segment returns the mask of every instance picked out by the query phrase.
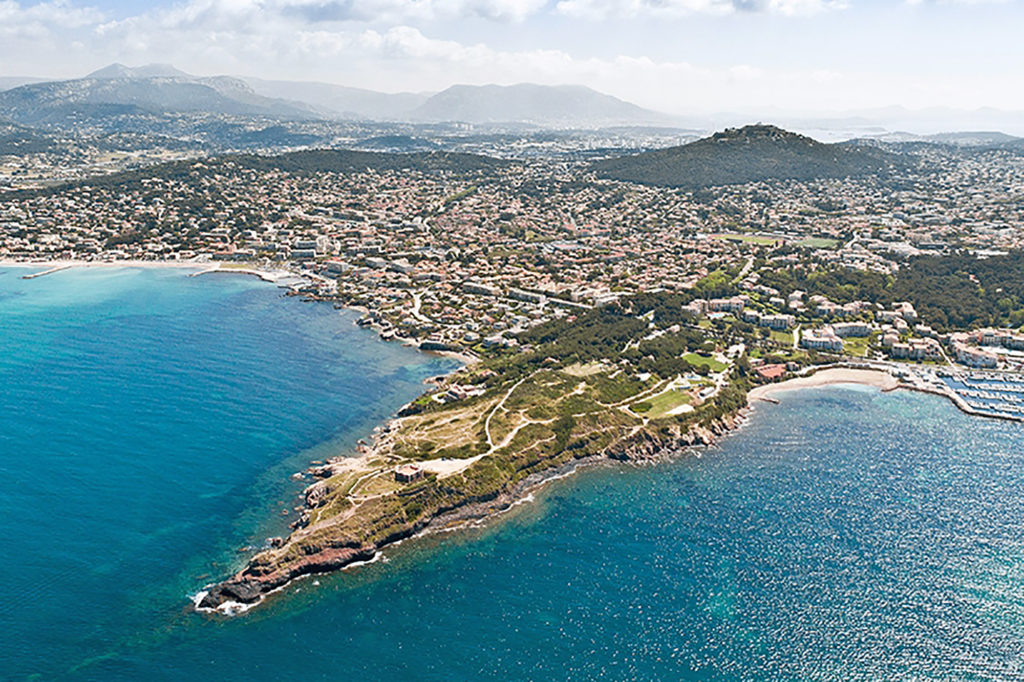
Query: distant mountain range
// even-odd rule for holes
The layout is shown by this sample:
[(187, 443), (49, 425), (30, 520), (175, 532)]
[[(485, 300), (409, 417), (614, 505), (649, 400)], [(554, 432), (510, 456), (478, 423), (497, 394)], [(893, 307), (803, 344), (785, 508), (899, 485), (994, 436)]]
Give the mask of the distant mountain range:
[(61, 125), (84, 117), (178, 113), (208, 113), (224, 115), (263, 116), (291, 118), (309, 118), (319, 116), (310, 105), (265, 97), (257, 94), (243, 81), (229, 77), (195, 78), (167, 66), (155, 65), (133, 69), (115, 64), (80, 79), (31, 83), (0, 92), (0, 115), (18, 123)]
[[(55, 81), (28, 77), (0, 77), (0, 120), (28, 128), (6, 130), (3, 148), (18, 150), (43, 149), (63, 139), (104, 137), (103, 145), (131, 134), (210, 150), (271, 149), (343, 145), (381, 151), (427, 151), (445, 146), (440, 139), (469, 135), (542, 135), (621, 127), (623, 136), (639, 141), (650, 137), (644, 130), (705, 131), (740, 125), (754, 117), (741, 114), (721, 114), (699, 118), (682, 118), (652, 111), (583, 86), (510, 85), (455, 85), (437, 93), (419, 92), (386, 93), (325, 83), (192, 75), (165, 63), (132, 67), (113, 63), (82, 78)], [(829, 118), (796, 118), (773, 114), (773, 122), (827, 140), (865, 138), (894, 143), (931, 143), (982, 148), (997, 147), (1024, 151), (1024, 140), (996, 132), (924, 134), (890, 132), (894, 130), (957, 130), (953, 123), (975, 117), (993, 127), (973, 130), (1015, 129), (1024, 116), (990, 109), (972, 112), (937, 109), (915, 111), (892, 106)], [(626, 171), (625, 160), (621, 171), (608, 167), (602, 172), (641, 175), (668, 182), (659, 170)], [(680, 160), (666, 156), (645, 158), (667, 171)], [(892, 127), (888, 121), (919, 122), (920, 126)], [(843, 166), (847, 157), (842, 155), (833, 165)], [(132, 138), (134, 144), (145, 145), (145, 139)], [(686, 153), (699, 156), (700, 147)], [(703, 173), (714, 175), (709, 165)]]
[(456, 121), (480, 123), (523, 122), (549, 127), (605, 127), (619, 125), (669, 125), (676, 121), (673, 117), (648, 110), (609, 95), (603, 94), (582, 86), (547, 86), (531, 84), (520, 84), (511, 86), (488, 85), (484, 86), (455, 85), (433, 96), (411, 112), (411, 119), (428, 122)]
[(431, 93), (398, 93), (392, 94), (319, 82), (304, 82), (243, 78), (256, 93), (268, 97), (304, 102), (324, 112), (352, 119), (385, 120), (407, 120), (410, 113), (431, 97)]
[(596, 162), (591, 166), (599, 177), (652, 185), (693, 189), (766, 180), (792, 179), (805, 181), (809, 180), (883, 173), (901, 162), (898, 156), (864, 145), (827, 144), (769, 125), (758, 124), (724, 131), (686, 145)]
[(22, 78), (9, 79), (5, 90), (0, 80), (0, 115), (24, 124), (52, 124), (89, 116), (199, 112), (223, 115), (268, 116), (287, 119), (306, 118), (333, 118), (424, 123), (457, 122), (476, 124), (519, 124), (556, 128), (584, 128), (623, 125), (637, 126), (678, 124), (678, 120), (581, 86), (549, 86), (526, 84), (508, 86), (486, 85), (482, 86), (456, 85), (438, 93), (384, 93), (323, 83), (234, 78), (226, 76), (196, 77), (163, 63), (134, 67), (112, 64), (79, 79), (35, 82)]
[(285, 81), (269, 81), (249, 77), (246, 81), (261, 95), (301, 101), (346, 117), (423, 123), (458, 122), (478, 124), (521, 123), (547, 127), (605, 127), (619, 125), (672, 125), (679, 122), (673, 117), (648, 110), (582, 86), (552, 86), (521, 84), (509, 86), (487, 85), (482, 86), (456, 85), (437, 93), (401, 93), (389, 94), (322, 83), (308, 83)]
[(178, 78), (188, 80), (196, 80), (197, 78), (178, 69), (171, 65), (155, 63), (138, 67), (129, 67), (119, 63), (114, 63), (89, 74), (84, 78), (91, 79), (137, 79), (160, 78)]
[(1000, 132), (990, 131), (971, 131), (922, 135), (899, 131), (875, 136), (871, 139), (887, 142), (922, 142), (949, 145), (961, 147), (999, 147), (1024, 142), (1024, 139)]
[(861, 119), (871, 121), (891, 131), (905, 130), (925, 135), (933, 135), (956, 131), (1001, 131), (1016, 135), (1024, 135), (1024, 114), (1019, 111), (1009, 111), (986, 107), (974, 109), (956, 109), (945, 107), (934, 107), (919, 109), (911, 109), (900, 106), (893, 106), (859, 111), (852, 114)]

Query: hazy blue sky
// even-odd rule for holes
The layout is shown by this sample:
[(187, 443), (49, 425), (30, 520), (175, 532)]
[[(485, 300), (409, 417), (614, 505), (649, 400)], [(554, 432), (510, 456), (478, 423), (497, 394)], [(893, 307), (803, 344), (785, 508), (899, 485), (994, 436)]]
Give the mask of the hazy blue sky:
[(948, 0), (588, 0), (192, 0), (142, 3), (131, 0), (0, 0), (0, 75), (78, 76), (114, 61), (133, 65), (163, 61), (200, 75), (227, 74), (321, 81), (385, 90), (438, 90), (454, 83), (581, 83), (660, 110), (682, 113), (734, 110), (836, 111), (889, 105), (1024, 108), (1024, 9), (1020, 1)]

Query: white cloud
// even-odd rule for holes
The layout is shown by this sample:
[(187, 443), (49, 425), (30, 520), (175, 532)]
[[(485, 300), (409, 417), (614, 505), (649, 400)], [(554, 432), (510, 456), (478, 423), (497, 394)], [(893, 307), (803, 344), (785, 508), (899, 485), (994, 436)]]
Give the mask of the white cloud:
[(218, 20), (236, 20), (247, 17), (262, 17), (269, 20), (275, 17), (311, 24), (343, 22), (387, 23), (464, 18), (482, 18), (497, 21), (520, 21), (541, 10), (548, 0), (190, 0), (185, 3), (166, 9), (157, 10), (149, 14), (163, 17), (165, 22), (178, 23)]
[[(617, 17), (606, 22), (575, 21), (563, 12), (601, 9), (594, 16), (623, 12), (670, 18), (694, 13), (736, 15), (747, 12), (782, 15), (811, 13), (841, 6), (836, 0), (560, 0), (478, 0), (190, 0), (117, 20), (106, 20), (98, 10), (57, 0), (29, 5), (12, 0), (0, 0), (0, 63), (7, 74), (78, 76), (114, 61), (133, 65), (165, 61), (199, 75), (234, 74), (298, 80), (317, 80), (380, 90), (439, 90), (455, 83), (581, 83), (655, 109), (672, 112), (704, 112), (737, 108), (842, 109), (901, 103), (916, 106), (971, 103), (1008, 107), (1024, 105), (1024, 96), (1006, 85), (1008, 69), (985, 71), (900, 66), (901, 62), (863, 59), (861, 50), (846, 59), (816, 59), (811, 51), (790, 59), (767, 59), (765, 49), (795, 50), (770, 37), (748, 51), (741, 46), (712, 56), (691, 48), (639, 43), (625, 49), (617, 34), (628, 21)], [(484, 19), (504, 22), (527, 21), (503, 34), (500, 48), (476, 37), (494, 34), (494, 27), (476, 34)], [(552, 25), (580, 31), (578, 36), (549, 39)]]
[(1012, 0), (905, 0), (906, 4), (914, 6), (935, 5), (1000, 5), (1009, 3)]
[(70, 29), (93, 25), (102, 20), (102, 12), (91, 7), (77, 7), (64, 0), (57, 0), (50, 2), (43, 2), (32, 5), (23, 5), (15, 0), (0, 0), (0, 37), (11, 38), (38, 39), (50, 35), (53, 30)]
[(559, 0), (556, 6), (558, 12), (566, 15), (594, 19), (604, 19), (612, 17), (633, 17), (650, 15), (668, 17), (692, 14), (710, 14), (725, 15), (739, 13), (770, 13), (790, 16), (815, 14), (826, 10), (845, 8), (845, 0)]
[[(393, 90), (440, 90), (456, 82), (473, 84), (533, 82), (544, 84), (583, 84), (651, 108), (671, 112), (709, 112), (747, 102), (762, 106), (821, 104), (813, 99), (846, 91), (851, 98), (859, 91), (850, 90), (851, 82), (841, 74), (822, 70), (778, 71), (750, 65), (707, 67), (680, 61), (658, 61), (646, 56), (579, 57), (558, 49), (500, 50), (483, 45), (430, 38), (414, 27), (400, 26), (384, 30), (339, 31), (305, 30), (271, 46), (284, 62), (304, 65), (307, 76), (364, 87)], [(328, 65), (340, 65), (332, 70)]]
[(265, 8), (299, 16), (311, 22), (330, 21), (395, 21), (415, 19), (422, 20), (475, 17), (499, 21), (521, 21), (542, 9), (548, 0), (267, 0), (262, 4)]

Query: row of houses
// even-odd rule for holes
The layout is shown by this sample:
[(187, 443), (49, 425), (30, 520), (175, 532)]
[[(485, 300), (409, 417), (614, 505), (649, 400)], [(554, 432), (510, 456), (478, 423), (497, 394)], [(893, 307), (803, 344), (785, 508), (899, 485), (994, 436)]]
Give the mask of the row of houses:
[(1001, 347), (1013, 350), (1024, 350), (1024, 336), (1007, 329), (993, 329), (989, 328), (971, 332), (970, 336), (978, 345), (985, 346)]
[(744, 321), (775, 330), (787, 330), (791, 328), (795, 325), (795, 316), (787, 314), (764, 314), (759, 311), (751, 309), (747, 309), (740, 314), (740, 318)]
[(960, 332), (954, 333), (949, 336), (948, 342), (954, 356), (958, 362), (976, 368), (993, 368), (998, 366), (1002, 358), (1000, 354), (986, 348), (1004, 348), (1010, 351), (1024, 351), (1024, 336), (1008, 329), (997, 329), (987, 328), (968, 332)]
[(834, 303), (823, 296), (817, 295), (810, 298), (811, 302), (814, 306), (815, 313), (819, 316), (828, 318), (839, 317), (854, 317), (867, 310), (873, 307), (870, 303), (862, 301), (857, 301), (841, 305)]
[(894, 303), (893, 310), (879, 310), (876, 314), (876, 319), (881, 322), (893, 323), (900, 319), (906, 322), (917, 322), (918, 316), (914, 307), (910, 302), (898, 302)]
[(844, 348), (843, 340), (836, 334), (832, 326), (826, 326), (820, 329), (804, 331), (800, 337), (800, 346), (806, 349), (830, 351), (835, 352), (842, 352)]
[(728, 312), (738, 314), (742, 312), (749, 301), (749, 297), (745, 295), (735, 296), (735, 297), (711, 299), (712, 300), (700, 299), (695, 299), (685, 306), (684, 310), (693, 317), (697, 318), (702, 317), (710, 313), (723, 312)]
[(954, 356), (957, 361), (968, 366), (978, 368), (995, 368), (998, 364), (998, 355), (967, 344), (961, 341), (953, 341), (951, 344)]
[(837, 323), (830, 325), (835, 335), (841, 338), (854, 337), (865, 337), (871, 334), (872, 328), (868, 323), (860, 321)]
[(944, 359), (939, 341), (932, 338), (916, 338), (910, 339), (906, 342), (901, 342), (897, 335), (891, 333), (884, 336), (882, 346), (888, 348), (891, 358), (898, 359), (925, 360), (940, 361)]
[(822, 350), (836, 352), (842, 352), (844, 348), (843, 338), (856, 337), (868, 337), (871, 333), (872, 329), (870, 324), (862, 321), (854, 321), (827, 325), (821, 328), (804, 331), (801, 335), (800, 342), (801, 347), (814, 350)]

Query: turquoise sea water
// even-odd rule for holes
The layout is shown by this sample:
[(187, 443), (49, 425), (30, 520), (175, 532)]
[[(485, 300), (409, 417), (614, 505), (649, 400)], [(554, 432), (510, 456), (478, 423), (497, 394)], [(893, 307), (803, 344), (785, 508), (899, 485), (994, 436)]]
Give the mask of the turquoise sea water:
[(421, 388), (421, 380), (452, 365), (377, 340), (330, 307), (280, 299), (279, 291), (243, 277), (188, 278), (168, 271), (67, 271), (27, 282), (6, 270), (0, 279), (0, 679), (133, 680), (521, 679), (806, 680), (1012, 680), (1024, 678), (1024, 431), (1017, 425), (966, 417), (942, 399), (845, 386), (788, 393), (780, 405), (760, 405), (746, 427), (700, 455), (658, 465), (593, 468), (559, 482), (484, 528), (407, 542), (386, 552), (386, 560), (298, 584), (242, 618), (208, 618), (187, 611), (186, 595), (241, 560), (234, 549), (281, 530), (296, 485), (287, 478), (310, 458), (347, 447)]

